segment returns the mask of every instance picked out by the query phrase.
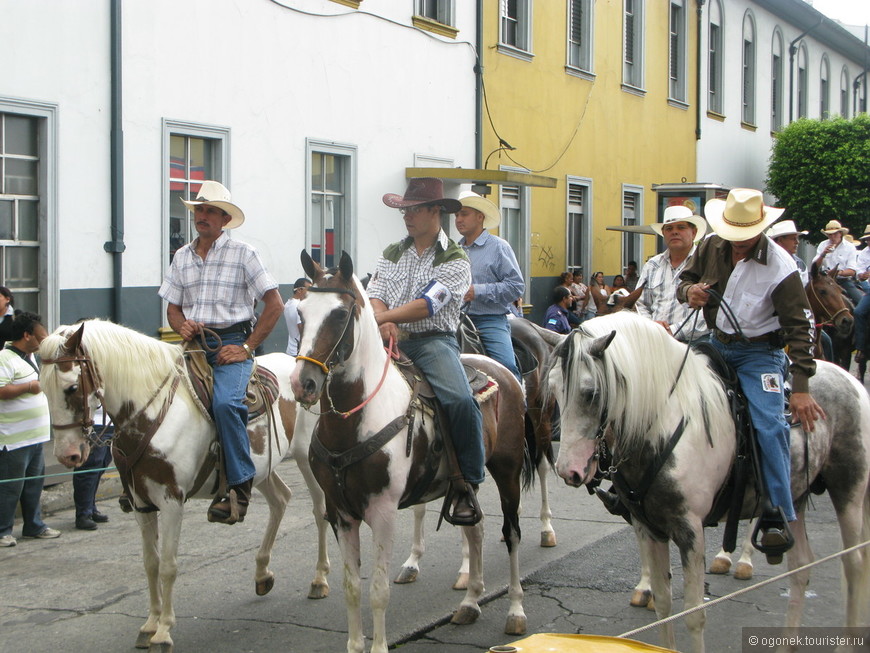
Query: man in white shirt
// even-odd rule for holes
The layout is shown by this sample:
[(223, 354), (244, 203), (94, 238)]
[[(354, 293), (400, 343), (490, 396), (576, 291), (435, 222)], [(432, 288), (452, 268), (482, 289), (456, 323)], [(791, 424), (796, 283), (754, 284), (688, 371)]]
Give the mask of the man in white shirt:
[(301, 319), (298, 313), (298, 306), (302, 299), (304, 299), (307, 293), (307, 289), (312, 283), (305, 277), (295, 280), (293, 287), (293, 296), (284, 304), (284, 317), (288, 331), (288, 342), (286, 350), (287, 355), (295, 358), (298, 353), (298, 348), (300, 337), (299, 325), (301, 324)]
[(828, 238), (818, 245), (816, 259), (824, 272), (837, 268), (837, 281), (856, 307), (865, 293), (856, 285), (856, 258), (857, 252), (855, 246), (844, 238), (849, 229), (836, 220), (830, 220), (822, 231)]
[[(866, 336), (870, 319), (870, 293), (866, 293), (855, 307), (854, 314), (854, 342), (856, 351), (855, 360), (859, 363), (866, 361)], [(856, 258), (856, 269), (858, 284), (867, 290), (868, 279), (870, 279), (870, 223), (865, 226), (865, 231), (860, 239), (866, 246), (858, 252)]]

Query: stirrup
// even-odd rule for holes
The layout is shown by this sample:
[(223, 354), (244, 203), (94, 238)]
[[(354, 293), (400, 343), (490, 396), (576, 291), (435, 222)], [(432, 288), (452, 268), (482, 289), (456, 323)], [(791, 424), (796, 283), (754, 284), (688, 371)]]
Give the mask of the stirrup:
[(766, 509), (758, 519), (752, 534), (751, 541), (753, 547), (766, 555), (768, 563), (772, 565), (780, 564), (785, 553), (793, 547), (795, 540), (784, 514), (782, 507)]
[(632, 520), (631, 514), (627, 506), (622, 502), (617, 494), (611, 489), (606, 491), (600, 487), (594, 487), (594, 493), (602, 502), (607, 511), (612, 515), (621, 517), (631, 524)]
[(454, 496), (458, 501), (453, 483), (449, 484), (444, 499), (438, 522), (436, 526), (436, 532), (439, 528), (443, 520), (454, 526), (472, 526), (478, 523), (482, 518), (483, 514), (478, 501), (474, 487), (469, 482), (464, 482), (465, 490), (465, 494), (468, 498), (468, 502), (472, 510), (472, 515), (465, 517), (455, 515), (455, 507)]
[(246, 514), (248, 505), (248, 501), (240, 501), (239, 499), (245, 499), (244, 495), (240, 493), (234, 487), (229, 490), (227, 497), (215, 496), (207, 512), (207, 518), (209, 522), (218, 523), (222, 523), (230, 525), (244, 521)]
[(122, 493), (118, 498), (119, 506), (124, 513), (132, 513), (134, 509), (130, 496), (126, 493)]

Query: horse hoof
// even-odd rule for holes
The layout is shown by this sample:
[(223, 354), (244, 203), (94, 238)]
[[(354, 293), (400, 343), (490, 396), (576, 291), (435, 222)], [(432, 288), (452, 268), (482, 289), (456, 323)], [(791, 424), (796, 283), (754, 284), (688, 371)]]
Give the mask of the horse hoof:
[(734, 574), (734, 578), (738, 580), (751, 580), (753, 576), (753, 565), (741, 562), (736, 566)]
[(412, 567), (402, 567), (399, 573), (393, 582), (399, 584), (406, 584), (414, 582), (417, 580), (419, 569)]
[(506, 624), (504, 632), (509, 635), (525, 635), (527, 628), (527, 619), (525, 615), (509, 615)]
[(646, 610), (650, 611), (655, 612), (656, 608), (655, 607), (655, 602), (653, 597), (651, 596), (646, 606)]
[(156, 643), (151, 643), (148, 648), (149, 653), (173, 653), (174, 649), (174, 645), (172, 641)]
[(152, 638), (155, 633), (153, 632), (144, 632), (140, 631), (137, 636), (137, 639), (135, 644), (135, 648), (141, 649), (145, 649), (149, 648), (151, 638)]
[(723, 575), (729, 572), (731, 565), (731, 561), (729, 558), (721, 557), (715, 557), (709, 569), (709, 573)]
[(269, 593), (272, 589), (274, 585), (274, 574), (269, 573), (271, 574), (264, 579), (259, 581), (256, 581), (255, 586), (255, 591), (258, 596), (264, 596)]
[(450, 622), (456, 625), (467, 625), (475, 623), (480, 614), (480, 608), (476, 606), (475, 607), (469, 606), (461, 606), (453, 615)]
[(328, 584), (324, 583), (311, 583), (308, 595), (308, 599), (320, 599), (328, 597), (329, 593), (329, 588)]
[(646, 607), (651, 600), (651, 590), (635, 590), (632, 596), (630, 601), (630, 605), (634, 607)]
[(452, 587), (452, 589), (457, 590), (467, 590), (468, 587), (469, 575), (468, 573), (460, 573)]
[(556, 547), (556, 537), (554, 532), (550, 531), (551, 532), (541, 532), (540, 546), (544, 548)]

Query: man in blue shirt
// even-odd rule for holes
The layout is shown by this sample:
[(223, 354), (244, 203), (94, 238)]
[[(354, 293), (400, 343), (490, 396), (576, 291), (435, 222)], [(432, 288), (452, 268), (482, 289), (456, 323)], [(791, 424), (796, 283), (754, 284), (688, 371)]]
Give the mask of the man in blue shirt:
[(568, 309), (572, 300), (570, 291), (565, 286), (557, 286), (553, 292), (553, 303), (547, 309), (544, 321), (545, 328), (560, 334), (567, 334), (572, 330), (568, 320)]
[(463, 297), (463, 302), (468, 304), (467, 314), (476, 327), (487, 354), (507, 368), (522, 382), (515, 358), (510, 336), (510, 328), (507, 319), (511, 304), (524, 293), (525, 283), (513, 250), (505, 240), (489, 233), (488, 229), (498, 226), (500, 219), (499, 210), (493, 202), (473, 192), (463, 192), (458, 196), (463, 208), (456, 214), (455, 226), (462, 235), (459, 244), (469, 257), (471, 264), (472, 285)]

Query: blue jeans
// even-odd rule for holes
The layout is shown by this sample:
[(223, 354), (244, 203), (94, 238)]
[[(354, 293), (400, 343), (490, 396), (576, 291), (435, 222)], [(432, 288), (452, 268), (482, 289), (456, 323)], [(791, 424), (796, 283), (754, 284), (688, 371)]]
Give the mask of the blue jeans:
[(485, 454), (482, 431), (482, 416), (478, 405), (473, 396), (459, 358), (459, 348), (454, 334), (443, 334), (402, 341), (400, 345), (402, 350), (421, 369), (445, 412), (449, 421), (450, 433), (461, 471), (466, 482), (480, 484), (484, 479)]
[[(222, 446), (228, 486), (237, 486), (254, 477), (255, 467), (251, 458), (249, 438), (247, 432), (248, 409), (243, 400), (253, 367), (253, 361), (249, 359), (241, 362), (222, 365), (214, 363), (218, 352), (206, 351), (207, 361), (213, 367), (214, 385), (214, 394), (212, 402), (212, 410), (218, 437)], [(247, 339), (244, 333), (235, 333), (221, 336), (223, 345), (241, 345)], [(217, 341), (209, 336), (207, 343), (209, 347), (216, 347)]]
[[(784, 395), (782, 387), (782, 373), (787, 361), (783, 350), (764, 343), (734, 343), (724, 344), (714, 337), (710, 340), (737, 374), (743, 391), (747, 398), (751, 418), (754, 425), (761, 454), (761, 469), (767, 495), (772, 505), (781, 507), (788, 521), (794, 521), (796, 517), (791, 495), (790, 430), (784, 416)], [(768, 379), (766, 390), (764, 379)]]
[(870, 319), (870, 294), (866, 294), (856, 306), (854, 313), (854, 338), (855, 348), (860, 351), (864, 351), (866, 347), (866, 337), (868, 325), (868, 319)]
[(39, 443), (10, 451), (0, 450), (0, 480), (29, 478), (30, 480), (0, 483), (0, 537), (11, 534), (13, 528), (16, 506), (20, 501), (23, 520), (22, 536), (36, 536), (46, 528), (41, 516), (41, 507), (40, 503), (44, 482), (43, 476), (44, 470), (43, 443)]
[(511, 338), (511, 332), (506, 315), (468, 315), (472, 322), (478, 330), (480, 339), (484, 346), (487, 355), (503, 365), (519, 380), (522, 386), (522, 380), (517, 365)]
[(865, 295), (864, 291), (859, 286), (855, 278), (851, 277), (837, 277), (837, 282), (845, 292), (855, 307), (858, 305)]
[[(89, 517), (96, 511), (95, 499), (100, 480), (105, 471), (98, 471), (82, 473), (82, 470), (95, 469), (102, 469), (107, 467), (112, 463), (111, 445), (101, 446), (92, 446), (89, 456), (85, 462), (73, 476), (73, 497), (75, 506), (76, 518)], [(103, 435), (106, 440), (114, 434), (114, 426), (109, 426)], [(95, 425), (95, 429), (98, 433), (102, 432), (103, 426)]]

